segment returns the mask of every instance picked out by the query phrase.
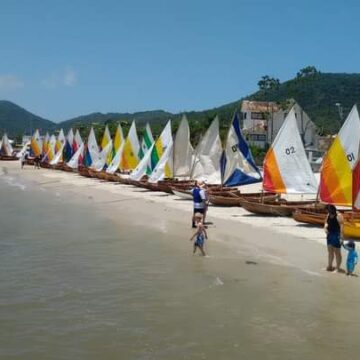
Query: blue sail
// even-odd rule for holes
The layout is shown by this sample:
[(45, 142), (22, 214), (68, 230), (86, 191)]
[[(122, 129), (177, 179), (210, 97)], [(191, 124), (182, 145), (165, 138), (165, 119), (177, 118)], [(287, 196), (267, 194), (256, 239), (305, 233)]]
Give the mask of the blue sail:
[(228, 186), (236, 186), (250, 184), (260, 182), (262, 181), (262, 177), (260, 171), (255, 163), (249, 147), (242, 135), (239, 124), (239, 120), (237, 114), (235, 113), (227, 138), (226, 145), (221, 158), (221, 172), (223, 185)]

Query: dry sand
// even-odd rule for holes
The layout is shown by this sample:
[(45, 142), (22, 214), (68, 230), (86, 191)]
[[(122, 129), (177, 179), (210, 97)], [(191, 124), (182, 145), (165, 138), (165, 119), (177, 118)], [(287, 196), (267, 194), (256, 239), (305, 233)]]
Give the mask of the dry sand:
[[(24, 184), (31, 184), (49, 196), (68, 198), (81, 204), (87, 204), (116, 222), (119, 217), (126, 218), (133, 223), (146, 227), (152, 227), (176, 237), (181, 237), (188, 240), (192, 233), (191, 225), (192, 201), (184, 200), (174, 195), (149, 191), (128, 185), (116, 184), (79, 176), (78, 174), (46, 169), (35, 169), (31, 166), (27, 166), (21, 171), (19, 162), (8, 162), (0, 161), (0, 174), (7, 179), (8, 183), (18, 187), (24, 191)], [(261, 259), (280, 265), (293, 266), (307, 272), (322, 275), (326, 262), (325, 236), (322, 229), (297, 223), (292, 218), (270, 217), (256, 216), (239, 207), (215, 207), (210, 205), (207, 220), (210, 224), (208, 230), (209, 234), (208, 249), (211, 256), (221, 256), (222, 252), (235, 257), (246, 254), (248, 258), (257, 261)], [(258, 191), (262, 185), (257, 184), (249, 186), (242, 187), (242, 191)]]

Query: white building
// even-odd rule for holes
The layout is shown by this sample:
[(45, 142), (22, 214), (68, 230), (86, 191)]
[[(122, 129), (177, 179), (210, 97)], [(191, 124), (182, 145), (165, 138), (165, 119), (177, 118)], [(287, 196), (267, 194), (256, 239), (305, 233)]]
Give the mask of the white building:
[(242, 102), (242, 107), (241, 107), (243, 123), (243, 132), (249, 143), (257, 146), (263, 148), (272, 143), (281, 127), (291, 107), (294, 106), (295, 114), (297, 120), (299, 131), (304, 143), (305, 148), (312, 149), (317, 149), (317, 139), (316, 126), (302, 108), (293, 100), (288, 101), (288, 103), (285, 109), (274, 102), (269, 102), (247, 101), (248, 100)]

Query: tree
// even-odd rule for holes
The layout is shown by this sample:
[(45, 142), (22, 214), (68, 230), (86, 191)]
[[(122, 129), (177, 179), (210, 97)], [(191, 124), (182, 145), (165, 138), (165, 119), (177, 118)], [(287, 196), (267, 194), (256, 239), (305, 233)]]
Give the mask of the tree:
[(308, 66), (300, 70), (297, 74), (296, 78), (298, 79), (305, 78), (317, 75), (321, 73), (315, 68), (317, 67), (312, 66)]
[(267, 75), (264, 76), (263, 75), (261, 79), (258, 83), (259, 89), (264, 91), (268, 90), (277, 89), (280, 85), (280, 80), (275, 78), (272, 78)]

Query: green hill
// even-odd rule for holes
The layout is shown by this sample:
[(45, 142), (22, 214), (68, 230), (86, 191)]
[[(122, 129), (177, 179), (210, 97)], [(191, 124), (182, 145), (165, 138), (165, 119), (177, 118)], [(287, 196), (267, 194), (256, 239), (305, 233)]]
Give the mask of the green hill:
[(9, 101), (0, 100), (0, 134), (6, 132), (11, 136), (15, 136), (25, 134), (23, 133), (30, 134), (34, 129), (38, 128), (42, 131), (50, 131), (55, 130), (56, 124), (48, 120), (42, 118), (31, 113), (17, 105)]
[[(338, 131), (342, 122), (354, 104), (360, 101), (360, 74), (322, 73), (310, 66), (299, 71), (295, 78), (282, 83), (278, 80), (264, 75), (258, 83), (259, 87), (258, 91), (237, 101), (215, 108), (202, 111), (185, 112), (189, 120), (194, 142), (207, 127), (217, 114), (220, 119), (221, 132), (224, 136), (234, 111), (240, 111), (241, 101), (245, 99), (263, 101), (274, 101), (285, 106), (288, 99), (295, 99), (317, 125), (321, 133), (334, 133)], [(126, 130), (133, 119), (140, 129), (148, 121), (157, 135), (170, 117), (173, 121), (175, 131), (182, 114), (174, 114), (161, 110), (148, 111), (133, 113), (94, 113), (78, 117), (56, 124), (48, 120), (39, 117), (8, 101), (0, 101), (0, 133), (6, 130), (11, 135), (18, 135), (40, 127), (43, 132), (61, 128), (79, 127), (85, 135), (92, 123), (100, 135), (105, 123), (109, 124), (111, 130), (115, 131), (116, 123), (121, 122)], [(342, 110), (343, 116), (341, 121), (339, 114)]]

